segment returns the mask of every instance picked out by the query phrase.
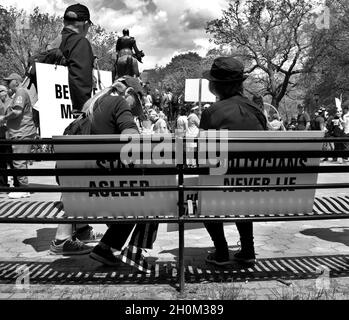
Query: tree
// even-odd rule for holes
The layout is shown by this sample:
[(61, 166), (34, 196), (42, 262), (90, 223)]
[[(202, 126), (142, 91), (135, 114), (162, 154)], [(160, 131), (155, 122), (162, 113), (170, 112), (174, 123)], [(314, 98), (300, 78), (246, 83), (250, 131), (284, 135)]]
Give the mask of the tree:
[[(1, 52), (0, 59), (1, 62), (6, 62), (6, 68), (1, 71), (7, 74), (8, 70), (12, 72), (16, 72), (23, 75), (27, 66), (29, 57), (34, 54), (44, 50), (49, 42), (56, 38), (62, 28), (62, 23), (61, 18), (40, 12), (39, 8), (35, 8), (28, 17), (24, 10), (18, 11), (16, 8), (12, 7), (7, 11), (7, 26), (10, 39), (5, 45), (5, 50)], [(26, 17), (29, 21), (29, 25), (27, 29), (18, 29), (18, 21), (26, 19)]]
[[(37, 6), (29, 16), (24, 10), (19, 10), (13, 7), (5, 9), (0, 6), (0, 20), (6, 22), (0, 25), (0, 55), (0, 62), (2, 67), (0, 72), (0, 76), (3, 77), (14, 71), (24, 76), (29, 57), (38, 53), (46, 50), (47, 45), (59, 35), (63, 27), (63, 22), (61, 17), (40, 12)], [(112, 55), (109, 51), (115, 46), (116, 32), (109, 32), (97, 25), (91, 28), (88, 37), (91, 42), (95, 54), (99, 59), (99, 68), (105, 70), (111, 70), (113, 64)], [(29, 27), (25, 29), (18, 27), (18, 21), (24, 20), (27, 16)]]
[[(311, 61), (315, 55), (317, 62), (315, 65), (314, 72), (303, 76), (302, 80), (307, 89), (305, 101), (314, 112), (319, 104), (329, 107), (334, 107), (334, 98), (343, 95), (343, 100), (349, 99), (349, 59), (348, 55), (349, 49), (349, 8), (347, 4), (347, 0), (335, 0), (333, 1), (328, 1), (327, 5), (330, 9), (330, 30), (318, 30), (314, 35), (312, 41), (312, 48), (309, 60)], [(318, 105), (314, 98), (317, 94), (319, 102)], [(318, 41), (322, 34), (323, 41)]]
[(231, 0), (228, 9), (223, 11), (222, 17), (208, 22), (206, 32), (213, 36), (213, 41), (217, 44), (225, 44), (234, 47), (241, 52), (237, 56), (242, 58), (248, 66), (246, 72), (252, 74), (255, 80), (263, 89), (263, 95), (271, 96), (271, 103), (278, 108), (280, 102), (294, 84), (293, 80), (300, 74), (311, 72), (316, 62), (315, 56), (311, 64), (307, 59), (311, 47), (311, 37), (316, 28), (312, 12), (316, 1), (294, 0), (257, 0), (235, 1)]
[(6, 50), (6, 46), (10, 45), (11, 41), (10, 30), (9, 32), (10, 19), (10, 15), (8, 11), (0, 5), (0, 54), (5, 54)]
[(112, 70), (113, 65), (114, 63), (112, 51), (115, 50), (115, 46), (117, 38), (117, 32), (107, 32), (105, 29), (98, 25), (96, 25), (91, 27), (87, 37), (90, 41), (95, 55), (98, 59), (98, 65), (101, 70)]
[(164, 67), (157, 66), (153, 69), (145, 70), (147, 80), (150, 84), (150, 87), (154, 89), (156, 88), (161, 90), (163, 89), (170, 88), (174, 94), (178, 96), (184, 93), (185, 83), (185, 79), (194, 78), (201, 78), (203, 69), (205, 68), (204, 59), (194, 52), (189, 52), (184, 54), (180, 54), (173, 57), (169, 63)]
[(163, 74), (163, 78), (162, 82), (164, 87), (169, 87), (177, 95), (184, 93), (185, 83), (185, 79), (192, 78), (200, 78), (202, 73), (202, 64), (201, 66), (202, 58), (198, 54), (193, 52), (188, 52), (190, 53), (180, 54), (172, 58), (171, 62), (164, 67), (160, 72)]

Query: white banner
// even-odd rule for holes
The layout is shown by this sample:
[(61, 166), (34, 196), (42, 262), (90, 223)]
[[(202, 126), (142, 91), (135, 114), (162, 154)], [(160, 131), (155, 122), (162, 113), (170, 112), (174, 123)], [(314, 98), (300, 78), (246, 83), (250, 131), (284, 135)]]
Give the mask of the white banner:
[(201, 98), (201, 102), (216, 102), (216, 96), (211, 93), (209, 89), (209, 81), (206, 79), (201, 79), (202, 83)]
[(341, 104), (341, 100), (339, 98), (335, 98), (335, 103), (337, 111), (337, 112), (341, 112), (342, 111)]
[[(177, 207), (178, 197), (178, 191), (167, 191), (145, 192), (136, 191), (132, 192), (111, 192), (103, 191), (82, 193), (81, 192), (71, 193), (62, 193), (62, 200), (65, 212), (70, 216), (153, 216), (176, 215), (178, 211)], [(123, 176), (109, 175), (107, 176), (59, 176), (60, 186), (69, 187), (136, 187), (159, 186), (177, 186), (177, 179), (176, 175), (137, 175)], [(100, 144), (64, 145), (54, 145), (55, 152), (65, 152), (69, 153), (84, 152), (92, 153), (111, 152), (119, 153), (126, 144)], [(123, 167), (119, 159), (109, 159), (107, 160), (99, 160), (57, 161), (57, 168), (97, 168), (106, 169)], [(116, 139), (117, 135), (101, 135), (95, 136), (79, 136), (79, 139), (92, 139), (97, 138)], [(147, 151), (155, 150), (158, 154), (160, 144), (155, 141)], [(75, 136), (65, 136), (63, 137), (53, 137), (56, 139), (62, 139), (69, 140)], [(141, 165), (141, 167), (153, 167), (157, 165), (150, 164), (148, 165)], [(168, 159), (171, 160), (172, 154), (168, 153)], [(175, 167), (174, 161), (172, 165), (166, 167)]]
[(200, 80), (201, 82), (201, 101), (202, 103), (209, 102), (216, 102), (216, 98), (209, 90), (209, 85), (208, 87), (209, 81), (206, 79), (186, 79), (185, 82), (185, 99), (183, 99), (187, 102), (199, 102), (200, 96)]
[[(198, 215), (231, 215), (308, 213), (312, 211), (315, 193), (315, 189), (295, 189), (294, 186), (317, 183), (318, 173), (302, 173), (302, 169), (310, 166), (314, 167), (319, 166), (320, 158), (307, 158), (303, 156), (290, 156), (286, 158), (266, 157), (261, 159), (241, 157), (230, 153), (236, 151), (301, 151), (322, 150), (322, 143), (276, 142), (281, 138), (322, 138), (325, 132), (317, 131), (286, 131), (230, 131), (226, 136), (235, 140), (222, 148), (229, 146), (229, 156), (220, 150), (211, 150), (211, 146), (216, 145), (217, 137), (213, 137), (209, 132), (201, 132), (201, 136), (208, 135), (207, 141), (200, 139), (198, 143), (199, 153), (199, 161), (204, 159), (200, 154), (200, 148), (204, 147), (203, 151), (208, 154), (208, 161), (199, 167), (210, 167), (210, 171), (222, 162), (227, 165), (225, 169), (257, 167), (260, 173), (256, 174), (230, 174), (225, 170), (219, 175), (212, 175), (188, 176), (185, 180), (185, 185), (214, 185), (263, 187), (274, 186), (282, 186), (280, 190), (204, 191), (198, 193), (191, 191), (185, 192), (185, 198), (190, 199), (195, 203), (198, 198)], [(75, 216), (103, 216), (176, 215), (178, 211), (177, 205), (178, 195), (177, 191), (141, 192), (111, 192), (102, 190), (83, 193), (62, 193), (64, 208), (68, 215)], [(150, 145), (143, 140), (139, 145), (139, 138), (135, 140), (134, 148), (130, 148), (131, 143), (119, 144), (106, 144), (54, 145), (56, 152), (83, 152), (96, 153), (109, 152), (120, 153), (128, 159), (130, 151), (134, 157), (131, 162), (137, 167), (174, 167), (183, 160), (177, 152), (181, 152), (180, 143), (174, 148), (170, 134), (164, 138), (165, 144), (153, 136), (147, 138), (152, 140)], [(147, 175), (123, 176), (108, 175), (104, 176), (85, 176), (59, 177), (61, 186), (88, 187), (128, 187), (151, 186), (177, 186), (177, 175), (168, 174), (151, 176)], [(104, 169), (121, 168), (125, 166), (114, 153), (113, 159), (95, 160), (57, 161), (57, 168), (99, 168)], [(277, 168), (282, 169), (295, 168), (299, 169), (297, 173), (279, 173), (275, 174), (263, 173), (265, 168)], [(117, 139), (116, 135), (99, 135), (97, 136), (81, 136), (82, 139)], [(239, 139), (250, 139), (251, 143), (239, 142)], [(64, 137), (53, 137), (70, 140), (75, 136)], [(268, 139), (267, 143), (258, 142), (259, 139)], [(176, 227), (172, 226), (167, 229), (172, 232)], [(136, 160), (142, 158), (142, 163)]]
[[(199, 178), (199, 185), (253, 186), (285, 186), (283, 190), (257, 191), (249, 190), (243, 191), (204, 191), (199, 193), (199, 209), (201, 215), (222, 215), (231, 214), (238, 215), (261, 214), (279, 214), (308, 212), (312, 211), (315, 193), (314, 189), (307, 190), (301, 189), (295, 189), (291, 187), (306, 184), (316, 184), (318, 173), (310, 173), (262, 174), (236, 175), (201, 175)], [(240, 139), (249, 138), (256, 141), (253, 143), (229, 143), (229, 152), (234, 151), (277, 151), (288, 150), (303, 151), (322, 150), (322, 143), (277, 143), (273, 141), (279, 138), (319, 138), (324, 136), (324, 132), (318, 131), (289, 131), (285, 132), (279, 131), (264, 131), (260, 132), (254, 131), (232, 131), (228, 133), (230, 138)], [(262, 172), (264, 167), (286, 168), (293, 167), (304, 168), (310, 166), (318, 166), (320, 161), (319, 157), (314, 159), (302, 157), (295, 157), (291, 155), (288, 159), (272, 158), (259, 159), (247, 158), (243, 158), (229, 159), (228, 167), (240, 168), (257, 167)], [(258, 139), (268, 139), (271, 143), (258, 143)]]
[[(70, 97), (68, 82), (68, 71), (67, 67), (61, 66), (56, 66), (52, 64), (48, 64), (36, 63), (37, 80), (38, 90), (38, 101), (36, 105), (39, 111), (40, 123), (40, 132), (42, 138), (50, 138), (55, 135), (59, 135), (63, 134), (64, 130), (74, 119), (72, 115), (72, 105)], [(101, 82), (104, 87), (109, 87), (112, 83), (111, 71), (100, 71), (100, 76)], [(97, 80), (97, 70), (94, 70), (94, 75)], [(93, 94), (97, 92), (97, 90), (93, 90)]]

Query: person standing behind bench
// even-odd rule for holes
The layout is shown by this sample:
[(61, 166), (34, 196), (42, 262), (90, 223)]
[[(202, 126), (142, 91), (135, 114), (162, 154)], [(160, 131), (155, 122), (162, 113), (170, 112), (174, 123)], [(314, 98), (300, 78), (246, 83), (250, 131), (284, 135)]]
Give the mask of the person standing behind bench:
[[(243, 82), (247, 77), (244, 73), (244, 68), (241, 62), (232, 57), (219, 57), (214, 60), (211, 69), (203, 72), (203, 77), (209, 80), (209, 90), (217, 97), (219, 101), (215, 103), (209, 108), (203, 111), (200, 123), (200, 129), (205, 130), (218, 130), (222, 129), (239, 131), (244, 130), (267, 130), (267, 121), (259, 107), (243, 95)], [(214, 243), (215, 251), (206, 258), (207, 262), (220, 266), (230, 264), (228, 247), (224, 233), (223, 223), (205, 223), (205, 226)], [(251, 264), (255, 264), (255, 254), (253, 238), (253, 227), (252, 222), (235, 222), (240, 236), (241, 246), (241, 250), (234, 255), (234, 259), (239, 262)]]
[(305, 109), (303, 105), (299, 104), (297, 107), (298, 112), (297, 119), (297, 129), (295, 130), (299, 131), (310, 130), (311, 123), (309, 114), (305, 111)]
[(78, 3), (70, 6), (66, 10), (64, 14), (64, 27), (62, 31), (62, 40), (61, 49), (68, 68), (68, 78), (70, 94), (72, 105), (74, 111), (81, 111), (86, 101), (91, 97), (93, 86), (93, 74), (94, 56), (91, 45), (88, 39), (86, 38), (89, 28), (92, 24), (89, 11), (87, 7)]
[[(12, 102), (6, 111), (5, 115), (0, 116), (0, 125), (4, 125), (6, 122), (8, 137), (9, 139), (24, 140), (35, 138), (37, 129), (34, 123), (33, 114), (33, 109), (31, 103), (30, 97), (26, 89), (21, 86), (23, 79), (18, 73), (11, 73), (8, 77), (3, 79), (8, 83), (8, 87), (13, 94), (13, 98)], [(22, 145), (14, 144), (12, 147), (13, 153), (30, 153), (31, 149), (31, 144)], [(12, 192), (8, 194), (8, 198), (16, 199), (30, 197), (30, 192)], [(14, 160), (13, 165), (15, 169), (28, 169), (28, 160)], [(17, 176), (18, 183), (18, 187), (28, 187), (28, 176)]]
[[(65, 59), (68, 70), (68, 81), (73, 110), (73, 113), (81, 111), (86, 101), (91, 98), (93, 85), (93, 71), (94, 57), (91, 45), (86, 36), (91, 25), (90, 14), (87, 7), (78, 3), (67, 7), (64, 14), (64, 27), (60, 36), (55, 39), (50, 45), (48, 49), (59, 47)], [(73, 225), (64, 224), (58, 226), (55, 239), (51, 244), (50, 249), (51, 253), (56, 254), (70, 255), (87, 254), (92, 250), (92, 247), (86, 245), (82, 242), (100, 241), (102, 234), (95, 232), (91, 226), (85, 224)]]
[[(10, 105), (12, 101), (12, 100), (8, 95), (8, 89), (5, 85), (0, 85), (0, 116), (4, 116), (6, 113), (6, 111)], [(6, 139), (7, 137), (7, 128), (5, 123), (2, 124), (4, 125), (0, 125), (0, 139)], [(0, 186), (4, 187), (8, 187), (9, 186), (8, 181), (8, 177), (5, 173), (4, 175), (0, 175)], [(1, 145), (0, 148), (0, 153), (4, 154), (8, 153), (12, 153), (12, 147), (7, 145)], [(8, 161), (4, 160), (0, 160), (0, 168), (6, 170), (7, 168)], [(12, 162), (11, 160), (11, 164), (12, 166)], [(14, 177), (14, 181), (15, 183), (15, 179)]]

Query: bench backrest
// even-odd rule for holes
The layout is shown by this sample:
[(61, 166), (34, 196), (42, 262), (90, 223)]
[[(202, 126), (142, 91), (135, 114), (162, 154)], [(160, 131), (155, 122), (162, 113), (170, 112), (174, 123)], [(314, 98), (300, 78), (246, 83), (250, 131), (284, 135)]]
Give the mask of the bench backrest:
[[(295, 185), (317, 184), (317, 173), (263, 173), (264, 167), (288, 168), (292, 167), (301, 168), (309, 166), (315, 167), (319, 165), (319, 158), (311, 158), (290, 156), (285, 158), (259, 157), (254, 158), (235, 156), (234, 152), (247, 151), (306, 151), (321, 150), (322, 142), (312, 142), (304, 143), (292, 142), (276, 143), (282, 138), (320, 138), (324, 135), (321, 131), (302, 132), (243, 131), (228, 133), (228, 140), (224, 137), (225, 142), (229, 141), (225, 146), (227, 153), (227, 169), (256, 167), (260, 172), (251, 174), (243, 174), (235, 173), (190, 175), (189, 171), (183, 185), (252, 186), (269, 186), (278, 185), (285, 186), (284, 190), (200, 191), (185, 191), (184, 199), (198, 200), (198, 213), (205, 215), (290, 213), (311, 212), (316, 188), (305, 190), (291, 188)], [(119, 136), (105, 135), (107, 136), (85, 136), (87, 140), (115, 139), (115, 143), (109, 143), (70, 145), (55, 145), (55, 152), (99, 154), (109, 152), (114, 153), (104, 159), (92, 160), (57, 160), (57, 168), (83, 168), (107, 170), (114, 168), (125, 169), (121, 159), (125, 160), (125, 151), (135, 166), (127, 166), (129, 175), (118, 175), (112, 174), (84, 176), (59, 176), (60, 185), (66, 187), (140, 187), (155, 186), (159, 187), (178, 186), (178, 177), (175, 169), (177, 164), (182, 164), (183, 150), (179, 146), (180, 139), (174, 140), (171, 135), (154, 135), (120, 143)], [(178, 215), (178, 190), (149, 192), (137, 191), (102, 191), (62, 193), (62, 199), (65, 210), (70, 216), (155, 216)], [(202, 143), (200, 139), (197, 145), (199, 168), (216, 167), (214, 161), (200, 158), (200, 149), (205, 144), (204, 148), (210, 149), (210, 136), (208, 131), (208, 138)], [(132, 169), (167, 168), (168, 172), (163, 170), (153, 175), (144, 175), (136, 171), (132, 175)], [(65, 136), (56, 138), (68, 140), (72, 137)], [(145, 164), (144, 159), (150, 160)], [(160, 142), (161, 137), (166, 140)], [(218, 140), (214, 138), (214, 145)], [(204, 157), (209, 157), (208, 152)], [(188, 157), (193, 156), (187, 153)]]

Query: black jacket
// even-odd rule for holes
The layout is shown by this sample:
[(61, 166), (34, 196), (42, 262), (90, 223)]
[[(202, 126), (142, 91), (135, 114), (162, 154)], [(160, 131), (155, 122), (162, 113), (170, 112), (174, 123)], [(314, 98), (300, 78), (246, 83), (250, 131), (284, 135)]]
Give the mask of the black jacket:
[(215, 103), (209, 108), (205, 109), (201, 115), (200, 128), (204, 130), (214, 129), (218, 130), (223, 129), (239, 131), (250, 130), (267, 130), (267, 122), (265, 117), (258, 106), (242, 95), (236, 95), (231, 98), (219, 101)]
[(63, 54), (66, 59), (69, 73), (69, 80), (70, 96), (73, 105), (73, 109), (80, 111), (85, 103), (91, 96), (93, 85), (93, 70), (94, 56), (90, 42), (83, 36), (65, 27), (62, 31), (62, 40), (61, 49)]

